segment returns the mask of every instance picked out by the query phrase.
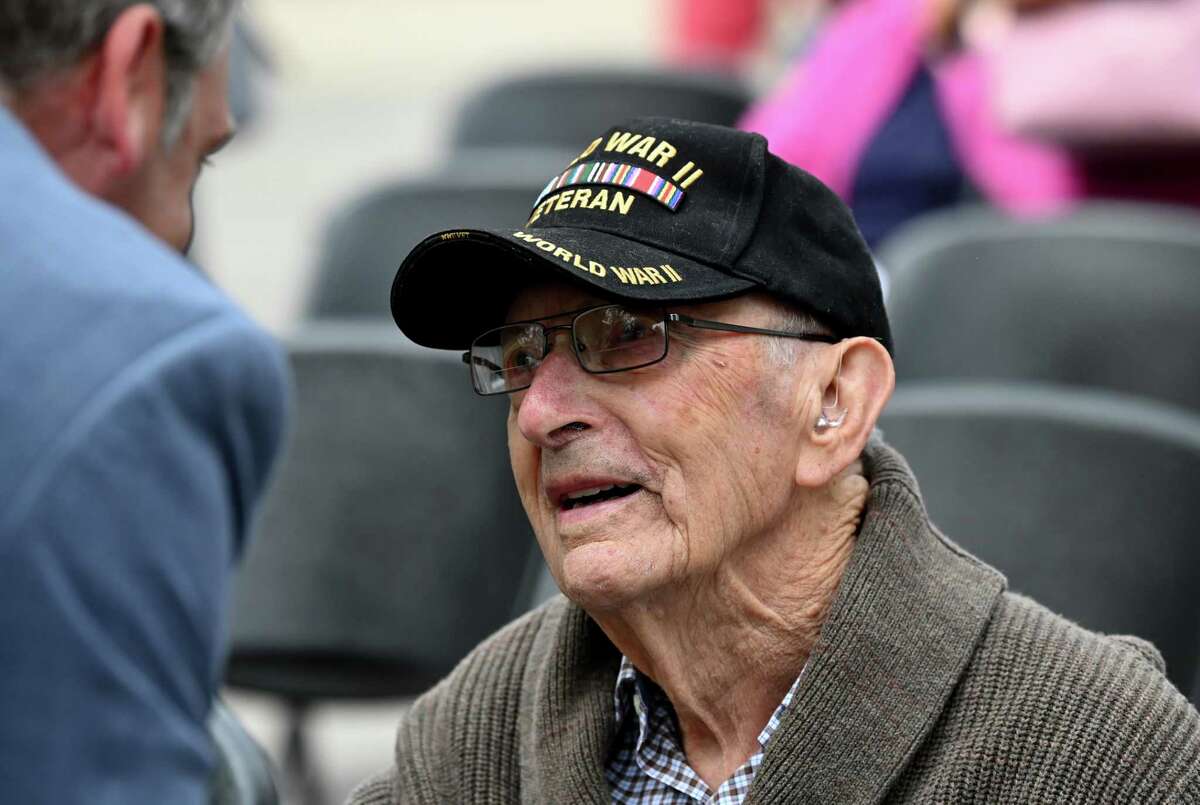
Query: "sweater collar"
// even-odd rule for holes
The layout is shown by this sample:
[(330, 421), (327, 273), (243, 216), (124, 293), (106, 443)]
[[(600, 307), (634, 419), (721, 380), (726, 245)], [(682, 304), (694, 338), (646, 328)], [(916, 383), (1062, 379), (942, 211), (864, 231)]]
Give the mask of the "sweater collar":
[(880, 442), (872, 442), (863, 458), (872, 489), (859, 537), (790, 714), (766, 753), (748, 803), (872, 803), (880, 800), (932, 728), (982, 636), (1004, 589), (1004, 577), (941, 536), (928, 521), (916, 482), (902, 456)]
[[(879, 801), (932, 727), (980, 639), (1004, 587), (1003, 577), (941, 536), (928, 522), (915, 480), (902, 457), (880, 441), (872, 441), (863, 457), (871, 489), (863, 523), (839, 589), (787, 713), (770, 743), (746, 803), (865, 803)], [(610, 801), (602, 766), (615, 730), (611, 697), (621, 655), (580, 608), (560, 601), (545, 618), (526, 671), (525, 690), (533, 693), (533, 707), (525, 708), (519, 725), (523, 771), (522, 802), (563, 801), (605, 803)]]

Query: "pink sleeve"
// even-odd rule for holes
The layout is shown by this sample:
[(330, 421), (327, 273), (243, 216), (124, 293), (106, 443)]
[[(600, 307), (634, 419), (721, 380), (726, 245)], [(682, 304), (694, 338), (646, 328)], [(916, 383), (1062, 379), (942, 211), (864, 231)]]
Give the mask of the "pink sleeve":
[(849, 202), (858, 166), (872, 138), (897, 105), (921, 60), (922, 34), (918, 0), (849, 0), (829, 17), (806, 56), (797, 62), (778, 89), (748, 110), (739, 127), (766, 135), (772, 153), (811, 172)]

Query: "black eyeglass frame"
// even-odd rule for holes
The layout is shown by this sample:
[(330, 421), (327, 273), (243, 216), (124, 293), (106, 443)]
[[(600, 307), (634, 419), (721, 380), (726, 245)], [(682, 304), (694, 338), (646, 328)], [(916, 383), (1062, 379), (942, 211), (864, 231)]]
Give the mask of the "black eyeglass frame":
[[(558, 330), (569, 330), (571, 348), (581, 369), (590, 374), (612, 374), (651, 366), (664, 360), (669, 352), (670, 338), (670, 326), (664, 327), (664, 346), (662, 354), (654, 360), (631, 366), (612, 369), (590, 369), (585, 365), (579, 351), (575, 326), (580, 317), (602, 309), (613, 308), (637, 312), (625, 305), (609, 303), (568, 311), (545, 318), (560, 318), (564, 316), (572, 316), (570, 323), (546, 326), (541, 319), (533, 319), (507, 323), (484, 331), (472, 341), (472, 346), (487, 335), (512, 326), (535, 324), (542, 329), (542, 361), (549, 355), (551, 344), (550, 334)], [(845, 340), (839, 336), (815, 333), (799, 333), (700, 319), (659, 309), (663, 325), (674, 323), (695, 328), (737, 333), (775, 336), (831, 344)], [(513, 393), (527, 389), (532, 383), (515, 388), (492, 392), (479, 391), (472, 376), (472, 388), (479, 396), (494, 396)], [(461, 355), (464, 364), (472, 366), (471, 349)], [(490, 369), (499, 371), (500, 367), (488, 365)]]

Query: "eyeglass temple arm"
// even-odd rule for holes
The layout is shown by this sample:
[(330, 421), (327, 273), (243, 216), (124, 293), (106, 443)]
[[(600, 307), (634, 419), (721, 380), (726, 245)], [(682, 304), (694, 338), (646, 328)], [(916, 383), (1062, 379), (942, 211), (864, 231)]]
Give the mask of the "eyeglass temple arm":
[(463, 353), (462, 354), (461, 359), (464, 364), (470, 365), (474, 363), (480, 364), (494, 371), (501, 371), (502, 367), (491, 362), (481, 357), (476, 356), (473, 360), (471, 353), (468, 351)]
[(745, 326), (708, 320), (696, 319), (683, 314), (667, 313), (667, 320), (698, 328), (743, 333), (780, 336), (827, 343), (836, 343), (842, 341), (840, 337), (831, 335), (787, 332), (775, 330)]

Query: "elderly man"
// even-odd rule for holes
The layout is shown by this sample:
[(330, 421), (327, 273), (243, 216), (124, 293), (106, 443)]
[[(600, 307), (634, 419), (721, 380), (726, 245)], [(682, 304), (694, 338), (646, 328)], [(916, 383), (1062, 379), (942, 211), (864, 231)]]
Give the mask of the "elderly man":
[(605, 133), (545, 189), (521, 230), (443, 232), (424, 241), (403, 262), (393, 289), (393, 316), (409, 338), (435, 348), (464, 348), (476, 392), (509, 395), (508, 440), (516, 483), (550, 570), (565, 594), (490, 638), (406, 714), (398, 732), (395, 766), (354, 794), (356, 803), (1200, 802), (1200, 717), (1163, 676), (1155, 649), (1139, 640), (1093, 634), (1006, 590), (1001, 575), (962, 551), (931, 527), (905, 461), (872, 433), (894, 383), (889, 329), (872, 260), (843, 204), (814, 178), (772, 156), (760, 136), (678, 121), (643, 118)]
[(273, 343), (180, 255), (192, 236), (191, 194), (202, 163), (232, 135), (226, 96), (227, 40), (234, 0), (0, 0), (0, 456), (0, 799), (7, 803), (206, 803), (213, 756), (204, 723), (221, 676), (226, 597), (231, 567), (280, 439), (286, 388), (282, 359)]

